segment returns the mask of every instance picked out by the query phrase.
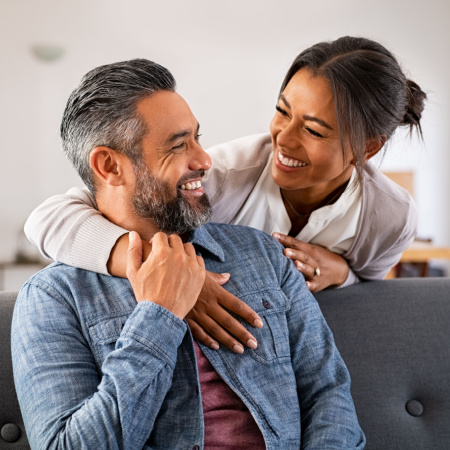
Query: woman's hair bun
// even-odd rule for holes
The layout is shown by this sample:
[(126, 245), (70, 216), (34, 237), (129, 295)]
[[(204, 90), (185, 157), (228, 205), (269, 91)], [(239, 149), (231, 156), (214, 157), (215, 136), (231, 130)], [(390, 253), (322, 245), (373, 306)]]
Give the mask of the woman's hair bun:
[(426, 93), (420, 88), (418, 84), (411, 80), (407, 80), (407, 87), (408, 93), (407, 104), (405, 114), (401, 125), (409, 125), (411, 132), (413, 127), (416, 126), (420, 134), (422, 133), (420, 121), (424, 107), (425, 101), (427, 97)]

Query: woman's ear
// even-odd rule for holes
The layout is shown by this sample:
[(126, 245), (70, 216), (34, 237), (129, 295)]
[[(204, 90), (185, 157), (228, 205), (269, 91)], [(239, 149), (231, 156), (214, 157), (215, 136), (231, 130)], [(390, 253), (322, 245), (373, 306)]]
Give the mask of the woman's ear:
[(368, 139), (367, 144), (366, 142), (365, 154), (364, 163), (365, 163), (377, 154), (383, 147), (387, 139), (387, 136), (383, 134), (377, 137)]
[(122, 185), (125, 181), (124, 175), (126, 163), (128, 159), (126, 156), (108, 147), (100, 146), (95, 148), (91, 151), (90, 158), (90, 164), (95, 176), (99, 179), (100, 183), (108, 184), (114, 186)]

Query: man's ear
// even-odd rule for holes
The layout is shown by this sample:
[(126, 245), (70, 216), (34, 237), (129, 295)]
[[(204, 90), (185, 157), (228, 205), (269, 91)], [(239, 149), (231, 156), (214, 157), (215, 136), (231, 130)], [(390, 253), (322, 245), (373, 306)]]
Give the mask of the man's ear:
[(124, 184), (125, 180), (124, 174), (125, 174), (127, 162), (129, 162), (126, 156), (108, 147), (100, 146), (95, 148), (91, 151), (90, 158), (90, 164), (93, 171), (100, 181), (101, 182), (114, 186), (118, 186)]
[(364, 163), (365, 163), (377, 154), (383, 147), (387, 139), (387, 136), (383, 134), (377, 137), (368, 139), (367, 144), (366, 142), (365, 154)]

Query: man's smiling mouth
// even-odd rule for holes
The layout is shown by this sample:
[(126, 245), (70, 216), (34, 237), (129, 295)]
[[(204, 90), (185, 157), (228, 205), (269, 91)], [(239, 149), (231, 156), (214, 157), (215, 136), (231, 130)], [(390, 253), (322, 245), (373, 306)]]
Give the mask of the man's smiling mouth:
[(183, 184), (182, 184), (179, 186), (181, 190), (194, 190), (199, 188), (202, 186), (201, 181), (202, 180), (197, 180), (199, 181), (194, 181)]

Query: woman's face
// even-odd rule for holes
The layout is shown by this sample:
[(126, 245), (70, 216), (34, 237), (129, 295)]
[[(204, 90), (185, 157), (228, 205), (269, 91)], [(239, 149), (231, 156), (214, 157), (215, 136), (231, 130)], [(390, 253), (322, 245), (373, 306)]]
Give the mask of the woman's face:
[(318, 187), (320, 192), (330, 192), (335, 189), (350, 178), (352, 171), (352, 155), (349, 149), (344, 160), (338, 129), (333, 95), (329, 83), (325, 78), (313, 76), (308, 68), (302, 68), (294, 75), (279, 98), (275, 114), (270, 125), (273, 147), (273, 156), (272, 176), (277, 185), (287, 190), (301, 189)]

